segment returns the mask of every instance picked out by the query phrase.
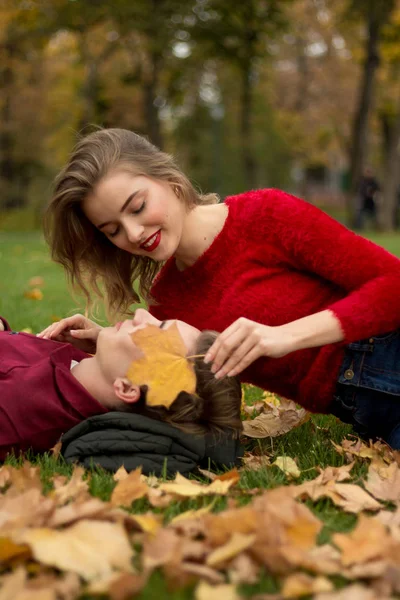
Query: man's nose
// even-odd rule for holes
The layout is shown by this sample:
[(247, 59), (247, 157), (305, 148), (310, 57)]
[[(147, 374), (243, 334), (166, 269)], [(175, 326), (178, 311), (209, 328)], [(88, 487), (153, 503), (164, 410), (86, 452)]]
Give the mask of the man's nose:
[(144, 323), (148, 322), (148, 318), (149, 314), (145, 309), (137, 309), (134, 316), (132, 321), (134, 326), (140, 325)]

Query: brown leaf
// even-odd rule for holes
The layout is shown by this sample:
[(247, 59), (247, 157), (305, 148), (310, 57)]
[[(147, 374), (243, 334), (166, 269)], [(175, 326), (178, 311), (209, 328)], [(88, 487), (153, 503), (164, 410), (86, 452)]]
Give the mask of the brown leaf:
[(236, 586), (229, 584), (224, 584), (212, 586), (207, 583), (203, 581), (200, 582), (195, 591), (195, 600), (240, 600), (240, 596), (236, 593)]
[(243, 466), (240, 470), (257, 470), (266, 467), (270, 465), (269, 457), (266, 455), (254, 455), (249, 452), (245, 452), (243, 459), (242, 457)]
[(159, 489), (178, 497), (196, 497), (204, 495), (211, 495), (213, 494), (226, 495), (228, 491), (237, 481), (236, 475), (232, 478), (224, 480), (218, 479), (214, 480), (211, 484), (206, 485), (186, 478), (180, 474), (178, 472), (174, 481), (160, 484)]
[(56, 527), (68, 525), (80, 519), (89, 519), (93, 518), (97, 519), (105, 515), (109, 510), (110, 504), (104, 502), (96, 498), (90, 497), (90, 499), (82, 501), (76, 501), (57, 508), (51, 516), (47, 523), (48, 527)]
[(44, 525), (55, 507), (52, 499), (48, 497), (44, 497), (38, 489), (33, 488), (14, 496), (6, 494), (0, 497), (0, 527), (3, 535), (17, 528), (35, 525), (39, 526)]
[(43, 298), (43, 293), (40, 289), (36, 287), (26, 291), (23, 294), (25, 298), (33, 300), (37, 300), (41, 301)]
[(353, 584), (355, 585), (348, 586), (339, 591), (334, 591), (330, 593), (325, 593), (319, 594), (315, 596), (314, 600), (385, 600), (385, 599), (376, 595), (374, 591), (360, 584)]
[(309, 418), (309, 414), (302, 408), (298, 409), (293, 401), (286, 401), (278, 406), (270, 404), (265, 404), (263, 411), (259, 416), (252, 420), (243, 422), (243, 433), (249, 437), (258, 438), (275, 437), (286, 433), (292, 429), (306, 422)]
[(116, 523), (83, 520), (66, 529), (59, 531), (46, 528), (40, 528), (25, 530), (15, 534), (15, 542), (20, 543), (26, 543), (31, 547), (34, 557), (42, 563), (79, 574), (84, 579), (88, 580), (110, 573), (113, 568), (130, 571), (133, 552), (126, 533), (122, 526)]
[(226, 544), (219, 547), (209, 554), (206, 560), (206, 564), (209, 566), (214, 567), (231, 559), (253, 545), (256, 538), (256, 534), (244, 534), (233, 532), (231, 539)]
[(79, 466), (75, 466), (71, 477), (67, 483), (66, 483), (60, 479), (55, 478), (53, 482), (54, 482), (55, 489), (51, 492), (51, 496), (58, 505), (62, 505), (71, 500), (85, 500), (90, 498), (89, 488), (87, 480), (83, 480), (83, 476), (85, 475), (85, 469)]
[(33, 277), (29, 280), (28, 285), (31, 287), (40, 287), (44, 285), (44, 281), (43, 277), (39, 276), (34, 276), (36, 277)]
[(15, 600), (23, 589), (24, 589), (27, 578), (27, 572), (23, 567), (19, 567), (14, 571), (11, 574), (7, 575), (3, 578), (2, 585), (0, 592), (0, 600)]
[(364, 510), (379, 510), (382, 506), (364, 490), (360, 486), (353, 484), (330, 482), (326, 484), (318, 483), (317, 480), (308, 481), (293, 488), (293, 493), (294, 497), (308, 497), (315, 502), (322, 497), (328, 497), (338, 506), (342, 508), (347, 512), (358, 513)]
[(250, 584), (254, 584), (258, 582), (260, 570), (259, 565), (245, 552), (238, 555), (230, 562), (229, 571), (229, 581), (232, 583), (237, 585), (245, 583)]
[(133, 471), (126, 477), (122, 477), (118, 482), (113, 491), (111, 498), (111, 504), (115, 506), (130, 506), (132, 502), (145, 496), (149, 489), (147, 483), (141, 479), (141, 467), (139, 467)]
[(25, 559), (31, 557), (31, 552), (29, 546), (22, 544), (16, 544), (10, 539), (6, 537), (0, 537), (0, 562), (3, 566), (17, 558), (19, 559)]
[(50, 452), (54, 458), (58, 458), (60, 454), (62, 446), (62, 443), (60, 439), (50, 450)]
[(295, 598), (302, 596), (318, 593), (325, 593), (333, 590), (333, 585), (325, 576), (319, 576), (314, 578), (304, 573), (296, 573), (287, 577), (283, 583), (282, 594), (284, 598)]
[(341, 561), (344, 566), (349, 566), (353, 564), (363, 563), (370, 560), (374, 560), (383, 556), (391, 542), (391, 539), (384, 525), (377, 520), (363, 515), (360, 515), (357, 525), (350, 534), (335, 533), (332, 538), (335, 545), (339, 547), (342, 552)]
[(368, 478), (365, 487), (375, 498), (385, 501), (400, 502), (400, 470), (396, 462), (393, 462), (385, 468), (381, 468), (376, 470), (371, 463), (368, 473)]
[(123, 464), (115, 473), (113, 476), (113, 480), (117, 482), (122, 480), (126, 479), (129, 475), (124, 466)]

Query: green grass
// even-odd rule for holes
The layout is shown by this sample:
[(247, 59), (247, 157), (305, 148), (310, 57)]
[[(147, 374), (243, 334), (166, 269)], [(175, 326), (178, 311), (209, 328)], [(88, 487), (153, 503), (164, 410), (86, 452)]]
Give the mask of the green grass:
[[(0, 233), (0, 314), (6, 317), (15, 329), (31, 328), (35, 334), (53, 320), (74, 312), (80, 307), (72, 300), (67, 288), (62, 269), (50, 261), (47, 249), (40, 235), (35, 233)], [(295, 458), (302, 472), (300, 481), (314, 478), (317, 473), (316, 467), (337, 466), (343, 464), (343, 457), (336, 453), (331, 441), (339, 442), (351, 431), (350, 427), (329, 416), (314, 416), (309, 422), (279, 439), (271, 440), (248, 441), (247, 448), (255, 452), (267, 452), (273, 456), (287, 455)], [(324, 528), (320, 535), (320, 542), (326, 542), (334, 532), (351, 530), (356, 521), (356, 517), (339, 511), (328, 498), (315, 503), (307, 503), (324, 524)], [(245, 492), (254, 488), (271, 488), (289, 483), (285, 475), (276, 467), (242, 472), (239, 488), (243, 493), (239, 499), (243, 505), (253, 497)], [(159, 597), (183, 600), (193, 598), (193, 589), (168, 591), (161, 573), (155, 573), (146, 588), (138, 597), (143, 600)], [(69, 474), (72, 468), (62, 460), (46, 455), (41, 456), (28, 456), (34, 464), (40, 465), (45, 490), (51, 489), (51, 477), (57, 473)], [(108, 499), (115, 484), (111, 476), (100, 469), (93, 469), (90, 488), (92, 494), (104, 500)], [(160, 510), (166, 523), (175, 515), (191, 508), (199, 508), (208, 504), (210, 499), (201, 498), (172, 503), (168, 508)], [(257, 593), (270, 593), (278, 591), (277, 580), (265, 573), (256, 586), (242, 586), (240, 590), (244, 597)], [(44, 277), (43, 300), (31, 300), (24, 297), (24, 292), (29, 289), (29, 280), (36, 276)], [(400, 235), (383, 236), (374, 234), (373, 240), (400, 256)], [(365, 474), (365, 466), (360, 461), (352, 471), (353, 482), (358, 482)], [(152, 509), (146, 500), (139, 500), (133, 503), (131, 511), (142, 512)], [(256, 388), (248, 388), (246, 392), (248, 400), (255, 400), (260, 393)], [(214, 507), (216, 511), (226, 508), (226, 498), (217, 498)], [(21, 460), (10, 457), (9, 462), (17, 465)]]

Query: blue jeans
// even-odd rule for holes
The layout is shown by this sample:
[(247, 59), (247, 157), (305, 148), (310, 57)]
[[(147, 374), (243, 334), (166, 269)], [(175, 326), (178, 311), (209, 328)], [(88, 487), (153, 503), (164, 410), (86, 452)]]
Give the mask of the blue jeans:
[(350, 344), (346, 348), (345, 356), (340, 371), (333, 401), (330, 407), (330, 412), (345, 422), (351, 424), (358, 435), (366, 439), (373, 439), (380, 438), (384, 440), (395, 449), (400, 449), (400, 329), (387, 334), (376, 336)]

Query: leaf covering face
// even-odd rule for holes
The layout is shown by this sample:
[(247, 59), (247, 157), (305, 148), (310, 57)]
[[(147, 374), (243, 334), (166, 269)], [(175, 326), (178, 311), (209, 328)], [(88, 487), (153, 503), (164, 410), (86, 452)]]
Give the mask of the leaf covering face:
[(126, 375), (133, 385), (148, 386), (146, 404), (150, 406), (158, 406), (162, 405), (169, 408), (180, 392), (184, 391), (191, 394), (195, 393), (196, 385), (196, 378), (193, 366), (186, 358), (187, 349), (175, 322), (167, 329), (161, 329), (153, 325), (148, 325), (144, 328), (138, 330), (131, 334), (132, 341), (143, 353), (142, 358), (136, 359), (130, 366)]

